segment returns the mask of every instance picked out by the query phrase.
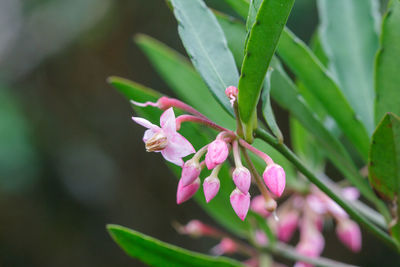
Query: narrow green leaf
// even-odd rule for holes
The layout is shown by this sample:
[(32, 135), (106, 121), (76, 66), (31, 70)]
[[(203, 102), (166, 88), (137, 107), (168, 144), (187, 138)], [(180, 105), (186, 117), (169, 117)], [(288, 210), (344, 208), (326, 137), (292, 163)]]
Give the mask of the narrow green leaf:
[(323, 172), (325, 164), (325, 156), (322, 150), (314, 136), (310, 134), (300, 122), (291, 115), (289, 120), (291, 141), (293, 150), (310, 168), (316, 172)]
[(245, 29), (240, 21), (224, 14), (218, 12), (214, 12), (217, 18), (220, 25), (223, 30), (227, 40), (229, 49), (230, 49), (234, 57), (237, 66), (241, 66), (243, 59), (244, 55), (245, 39), (246, 33)]
[[(180, 99), (189, 104), (220, 125), (225, 127), (232, 128), (235, 124), (233, 117), (228, 114), (215, 99), (206, 85), (197, 72), (193, 68), (188, 60), (174, 50), (168, 47), (164, 44), (148, 36), (140, 34), (135, 37), (135, 41), (148, 57), (156, 70), (173, 91), (177, 94)], [(207, 106), (203, 104), (207, 102)]]
[(265, 80), (264, 87), (262, 94), (262, 110), (264, 118), (267, 124), (271, 130), (273, 134), (277, 137), (280, 143), (283, 143), (283, 136), (276, 122), (274, 114), (272, 109), (270, 99), (271, 81), (271, 74), (273, 70), (271, 67), (267, 72)]
[(369, 169), (369, 179), (371, 184), (375, 190), (383, 199), (392, 200), (399, 196), (400, 190), (400, 118), (392, 113), (387, 113), (378, 125), (373, 135), (370, 150), (368, 167)]
[(400, 116), (400, 77), (399, 73), (400, 67), (400, 0), (392, 0), (389, 6), (389, 8), (383, 20), (381, 37), (380, 42), (380, 48), (376, 57), (375, 66), (375, 89), (376, 93), (375, 112), (375, 122), (378, 123), (380, 118), (387, 112), (392, 112)]
[(189, 266), (206, 267), (212, 266), (227, 267), (243, 266), (240, 262), (224, 257), (214, 257), (191, 251), (172, 245), (125, 227), (117, 225), (106, 225), (109, 233), (116, 243), (130, 256), (138, 259), (151, 266), (158, 267), (172, 266), (177, 267), (185, 267)]
[(327, 112), (337, 123), (340, 128), (355, 146), (362, 157), (366, 160), (368, 153), (369, 136), (364, 126), (355, 114), (352, 108), (345, 98), (335, 82), (328, 72), (311, 51), (304, 43), (288, 30), (282, 34), (278, 48), (278, 53), (289, 67), (304, 84), (307, 89), (311, 91), (314, 96), (323, 104)]
[(256, 107), (258, 102), (263, 81), (265, 76), (271, 59), (275, 51), (279, 38), (289, 16), (294, 0), (264, 0), (260, 6), (256, 17), (256, 21), (252, 26), (245, 51), (245, 55), (241, 70), (241, 75), (239, 81), (239, 95), (238, 100), (240, 117), (246, 129), (245, 131), (246, 139), (251, 139), (252, 130), (255, 127), (254, 122)]
[(321, 25), (319, 31), (322, 45), (330, 61), (330, 65), (332, 72), (337, 80), (344, 95), (351, 105), (358, 116), (365, 126), (370, 135), (374, 129), (373, 114), (373, 108), (375, 96), (373, 85), (373, 64), (376, 52), (378, 48), (378, 40), (379, 6), (377, 0), (317, 0)]
[(245, 0), (225, 0), (226, 3), (239, 15), (244, 18), (247, 16), (248, 12), (247, 10), (248, 10), (249, 3)]
[[(243, 236), (247, 231), (249, 227), (247, 221), (243, 222), (239, 219), (230, 206), (229, 199), (230, 193), (233, 191), (234, 187), (230, 174), (229, 167), (225, 164), (220, 171), (219, 176), (221, 184), (219, 193), (211, 202), (207, 204), (204, 199), (202, 188), (199, 191), (195, 196), (196, 201), (202, 206), (204, 210), (210, 214), (213, 218), (225, 227), (235, 233)], [(155, 101), (162, 95), (157, 92), (134, 82), (122, 78), (114, 77), (110, 77), (109, 82), (129, 100), (133, 100), (141, 102), (150, 101)], [(215, 136), (210, 138), (204, 129), (192, 123), (187, 123), (182, 126), (180, 133), (188, 139), (193, 145), (197, 149), (212, 141)], [(158, 109), (153, 107), (147, 107), (145, 108), (133, 106), (134, 110), (141, 116), (157, 124), (159, 123), (159, 119), (162, 112)], [(180, 176), (181, 169), (175, 165), (167, 163), (168, 166), (172, 171), (178, 179)], [(201, 178), (207, 177), (206, 171), (202, 171)]]
[(180, 37), (193, 64), (204, 80), (216, 98), (228, 111), (232, 112), (229, 100), (225, 94), (225, 90), (228, 86), (237, 85), (239, 76), (232, 53), (229, 49), (223, 32), (217, 20), (212, 12), (207, 7), (202, 0), (169, 0), (173, 7), (174, 14), (178, 22), (178, 29)]
[(299, 120), (304, 127), (311, 133), (312, 133), (321, 146), (324, 147), (326, 155), (332, 162), (347, 178), (350, 182), (357, 186), (362, 194), (372, 202), (377, 203), (378, 200), (365, 180), (361, 176), (347, 152), (343, 146), (325, 127), (314, 113), (309, 108), (299, 93), (295, 85), (290, 79), (284, 71), (278, 60), (274, 58), (271, 65), (274, 69), (271, 78), (271, 94), (275, 101), (284, 108), (288, 110), (292, 116)]

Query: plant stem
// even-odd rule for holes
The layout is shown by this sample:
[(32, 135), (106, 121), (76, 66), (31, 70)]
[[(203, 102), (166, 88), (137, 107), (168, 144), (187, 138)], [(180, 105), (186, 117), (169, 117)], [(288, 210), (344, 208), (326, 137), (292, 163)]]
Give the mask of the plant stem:
[(245, 140), (241, 139), (239, 141), (241, 145), (252, 152), (266, 162), (267, 165), (270, 165), (274, 163), (273, 161), (268, 155), (254, 147), (246, 142)]
[(231, 133), (232, 135), (236, 135), (233, 132), (221, 126), (220, 126), (213, 122), (209, 120), (204, 118), (191, 115), (182, 115), (176, 118), (176, 129), (179, 130), (182, 122), (193, 122), (202, 124), (219, 131), (225, 131)]
[(245, 159), (250, 171), (256, 182), (256, 184), (264, 198), (266, 202), (265, 201), (266, 209), (270, 212), (274, 212), (277, 206), (276, 202), (272, 197), (270, 193), (265, 186), (261, 177), (258, 173), (246, 150), (244, 147), (240, 146), (241, 149)]
[(274, 137), (262, 129), (259, 128), (255, 130), (256, 137), (260, 138), (272, 146), (277, 150), (298, 168), (298, 170), (322, 191), (327, 195), (345, 210), (350, 216), (352, 218), (363, 226), (372, 233), (374, 234), (392, 248), (397, 250), (398, 248), (397, 242), (393, 239), (386, 233), (378, 227), (372, 223), (363, 216), (338, 195), (331, 190), (327, 184), (322, 181), (308, 169), (294, 153), (284, 144), (280, 144), (278, 140)]

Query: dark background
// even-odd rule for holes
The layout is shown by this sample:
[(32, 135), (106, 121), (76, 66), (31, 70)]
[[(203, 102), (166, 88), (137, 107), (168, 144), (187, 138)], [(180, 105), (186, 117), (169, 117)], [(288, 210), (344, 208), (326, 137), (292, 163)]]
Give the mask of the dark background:
[[(137, 230), (171, 243), (194, 250), (207, 253), (216, 241), (204, 239), (193, 239), (177, 234), (171, 226), (172, 220), (184, 223), (192, 219), (198, 219), (216, 225), (192, 200), (178, 207), (175, 203), (176, 182), (159, 155), (145, 152), (141, 138), (144, 130), (130, 121), (132, 113), (128, 102), (105, 82), (109, 75), (116, 75), (134, 80), (165, 93), (173, 94), (154, 71), (142, 53), (133, 43), (132, 38), (135, 33), (146, 33), (184, 53), (177, 33), (175, 19), (163, 0), (0, 0), (0, 266), (142, 266), (139, 262), (126, 256), (109, 237), (105, 229), (106, 223), (117, 223)], [(360, 254), (352, 254), (340, 245), (332, 230), (326, 235), (327, 245), (323, 255), (347, 262), (368, 266), (397, 266), (398, 257), (372, 236), (363, 233), (364, 248)], [(314, 0), (297, 0), (289, 25), (304, 41), (309, 39), (317, 24), (316, 8)], [(287, 130), (286, 113), (278, 111), (281, 125)], [(214, 7), (223, 7), (222, 1), (207, 1)]]

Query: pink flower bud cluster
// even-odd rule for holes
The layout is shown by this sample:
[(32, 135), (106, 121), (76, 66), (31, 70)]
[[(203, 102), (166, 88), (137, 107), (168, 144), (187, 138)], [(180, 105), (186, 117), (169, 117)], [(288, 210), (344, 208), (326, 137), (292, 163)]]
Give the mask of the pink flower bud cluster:
[[(160, 119), (160, 127), (145, 119), (137, 117), (131, 118), (137, 123), (147, 128), (143, 138), (147, 152), (159, 152), (168, 161), (182, 167), (181, 177), (178, 183), (176, 198), (177, 204), (181, 204), (194, 196), (200, 187), (201, 183), (200, 175), (204, 166), (211, 171), (210, 175), (204, 179), (202, 188), (207, 203), (217, 196), (221, 185), (218, 174), (222, 166), (226, 161), (232, 149), (235, 163), (235, 167), (232, 173), (232, 179), (236, 188), (230, 193), (230, 203), (234, 211), (241, 220), (245, 219), (249, 210), (251, 197), (249, 192), (252, 181), (252, 173), (242, 164), (239, 146), (250, 151), (263, 159), (267, 165), (262, 176), (267, 188), (261, 190), (267, 199), (272, 199), (267, 211), (276, 209), (276, 203), (269, 195), (268, 189), (274, 196), (281, 197), (285, 187), (285, 173), (282, 167), (278, 165), (267, 155), (244, 141), (233, 132), (214, 123), (205, 116), (190, 106), (178, 100), (162, 96), (156, 103), (151, 102), (141, 103), (132, 101), (133, 104), (141, 107), (152, 106), (165, 110)], [(188, 121), (203, 124), (219, 131), (216, 139), (196, 152), (188, 140), (177, 132), (180, 128), (182, 123)], [(233, 106), (238, 96), (238, 88), (231, 86), (225, 92)], [(174, 113), (173, 106), (193, 115), (182, 115), (176, 118)], [(192, 158), (184, 163), (183, 158), (194, 153)]]
[[(298, 228), (300, 232), (300, 240), (296, 247), (297, 252), (311, 258), (319, 257), (323, 250), (325, 245), (325, 241), (322, 234), (324, 221), (333, 218), (336, 222), (336, 233), (340, 241), (353, 252), (360, 252), (362, 241), (360, 228), (355, 222), (351, 220), (346, 212), (331, 199), (313, 185), (309, 194), (304, 196), (296, 195), (293, 196), (279, 206), (277, 213), (278, 220), (272, 218), (265, 208), (266, 203), (262, 196), (258, 196), (254, 197), (251, 203), (251, 209), (255, 212), (268, 219), (268, 223), (275, 232), (279, 240), (285, 242), (289, 242)], [(342, 189), (342, 195), (349, 200), (356, 200), (359, 196), (358, 190), (352, 187)], [(313, 266), (303, 262), (299, 262), (294, 266)]]

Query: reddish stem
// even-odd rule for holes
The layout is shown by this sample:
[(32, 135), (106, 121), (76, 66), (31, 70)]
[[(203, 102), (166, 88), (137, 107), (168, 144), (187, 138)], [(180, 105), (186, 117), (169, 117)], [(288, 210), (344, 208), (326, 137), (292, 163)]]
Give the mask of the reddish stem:
[[(214, 129), (221, 131), (231, 132), (231, 131), (223, 127), (222, 127), (207, 119), (191, 115), (182, 115), (176, 118), (176, 129), (179, 130), (182, 122), (193, 122), (202, 124)], [(232, 134), (234, 135), (233, 131)]]
[(207, 120), (209, 120), (206, 116), (201, 113), (191, 106), (177, 99), (173, 98), (165, 97), (166, 96), (159, 98), (158, 102), (161, 109), (165, 110), (171, 107), (175, 107), (192, 114)]
[(239, 139), (239, 143), (245, 148), (249, 150), (259, 157), (265, 161), (267, 165), (273, 164), (274, 163), (272, 159), (265, 153), (257, 149), (251, 145), (246, 142), (245, 140), (241, 139)]

